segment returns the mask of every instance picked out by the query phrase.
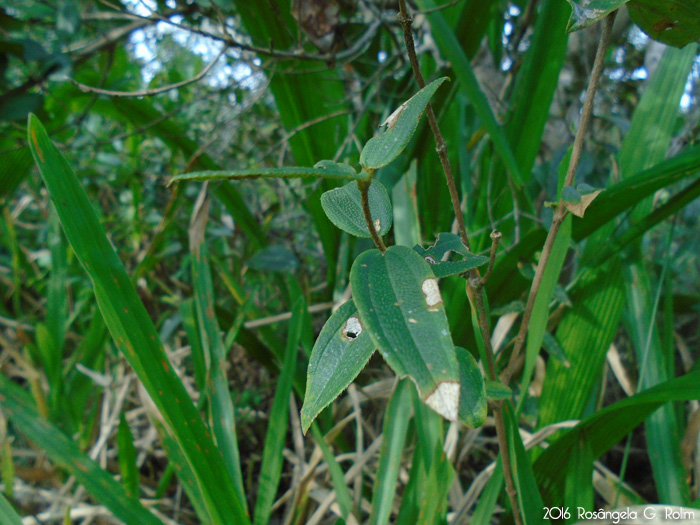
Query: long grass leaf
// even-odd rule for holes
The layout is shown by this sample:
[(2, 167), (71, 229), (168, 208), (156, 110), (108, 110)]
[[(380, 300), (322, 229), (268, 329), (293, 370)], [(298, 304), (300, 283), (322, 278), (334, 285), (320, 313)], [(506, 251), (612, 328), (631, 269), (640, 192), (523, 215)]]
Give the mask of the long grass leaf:
[(228, 472), (241, 501), (245, 507), (245, 497), (236, 430), (235, 411), (225, 370), (225, 350), (215, 310), (215, 300), (206, 244), (202, 242), (200, 246), (194, 245), (189, 248), (193, 251), (192, 275), (195, 293), (195, 305), (202, 349), (208, 355), (205, 361), (209, 366), (206, 372), (205, 390), (208, 395), (209, 401), (211, 427)]
[(577, 286), (578, 292), (570, 294), (574, 307), (568, 311), (558, 326), (556, 336), (572, 366), (568, 367), (556, 360), (550, 360), (547, 367), (540, 404), (539, 425), (542, 426), (557, 421), (580, 417), (597, 381), (601, 374), (607, 351), (618, 329), (624, 303), (624, 291), (621, 272), (620, 262), (616, 259), (582, 277)]
[[(667, 48), (632, 117), (629, 131), (623, 142), (619, 158), (623, 178), (658, 163), (666, 156), (675, 127), (680, 100), (684, 90), (684, 84), (695, 57), (696, 45), (690, 45), (683, 49)], [(656, 327), (656, 309), (652, 302), (653, 292), (652, 280), (642, 258), (641, 246), (638, 242), (632, 249), (632, 256), (624, 268), (627, 305), (625, 319), (639, 365), (640, 390), (670, 379), (669, 370)], [(655, 452), (649, 456), (660, 501), (680, 505), (688, 504), (690, 495), (681, 458), (678, 420), (672, 406), (664, 406), (646, 422), (646, 437), (649, 448)], [(632, 222), (638, 222), (648, 217), (652, 208), (652, 198), (648, 197), (637, 204), (632, 213)]]
[[(445, 20), (441, 12), (435, 10), (427, 15), (432, 30), (432, 34), (441, 53), (446, 59), (450, 61), (461, 87), (471, 102), (491, 137), (495, 147), (513, 179), (516, 188), (520, 188), (522, 184), (522, 176), (517, 162), (503, 130), (497, 120), (475, 76), (470, 63), (458, 41), (457, 37)], [(435, 3), (431, 0), (418, 0), (418, 4), (422, 10), (435, 9)]]
[(293, 306), (289, 332), (281, 372), (270, 413), (268, 429), (265, 438), (262, 461), (258, 485), (258, 496), (255, 507), (254, 520), (255, 525), (264, 525), (269, 523), (272, 507), (280, 482), (283, 460), (282, 452), (288, 427), (289, 397), (292, 391), (293, 378), (295, 374), (298, 350), (300, 342), (306, 305), (303, 298), (299, 298)]
[(626, 435), (663, 404), (672, 401), (687, 401), (700, 398), (700, 371), (695, 371), (655, 386), (637, 394), (619, 401), (584, 419), (576, 427), (569, 431), (549, 446), (537, 460), (534, 465), (535, 473), (543, 493), (547, 505), (563, 505), (566, 469), (562, 468), (580, 445), (582, 439), (588, 440), (593, 459), (599, 457), (623, 439)]
[(384, 419), (382, 443), (379, 458), (379, 464), (375, 481), (372, 499), (372, 510), (370, 520), (371, 525), (383, 525), (389, 523), (393, 502), (396, 496), (398, 475), (401, 464), (407, 432), (412, 413), (411, 392), (412, 385), (404, 379), (397, 384), (388, 406)]
[(53, 145), (37, 117), (30, 115), (28, 129), (30, 147), (48, 190), (54, 202), (66, 236), (93, 283), (94, 293), (106, 324), (118, 348), (124, 355), (140, 379), (180, 445), (195, 475), (214, 523), (225, 523), (234, 519), (246, 524), (249, 520), (220, 456), (186, 390), (170, 364), (148, 313), (141, 302), (122, 264), (110, 243), (77, 177), (65, 159)]
[(0, 522), (7, 525), (22, 525), (22, 521), (20, 517), (15, 510), (2, 493), (0, 493)]
[(535, 479), (530, 460), (523, 444), (512, 408), (508, 404), (504, 404), (504, 417), (513, 473), (521, 515), (525, 525), (545, 523), (549, 522), (544, 518), (544, 505)]
[(5, 413), (11, 421), (21, 429), (24, 434), (41, 448), (54, 462), (72, 475), (99, 501), (103, 504), (118, 518), (127, 523), (137, 523), (146, 525), (162, 525), (161, 521), (143, 507), (138, 499), (128, 496), (124, 488), (94, 461), (79, 450), (78, 445), (61, 431), (39, 415), (24, 390), (2, 375), (0, 375), (0, 399)]

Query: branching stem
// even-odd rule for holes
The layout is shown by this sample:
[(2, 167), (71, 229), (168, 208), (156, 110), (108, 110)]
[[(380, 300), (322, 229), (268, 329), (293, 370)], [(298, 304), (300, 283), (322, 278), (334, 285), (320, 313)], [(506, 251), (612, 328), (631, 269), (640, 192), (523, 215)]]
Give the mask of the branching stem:
[[(526, 340), (526, 336), (534, 305), (542, 280), (558, 231), (567, 213), (564, 203), (560, 201), (554, 213), (553, 220), (544, 245), (530, 290), (522, 321), (508, 365), (501, 375), (502, 382), (507, 385), (514, 374), (520, 366), (520, 355)], [(580, 122), (574, 142), (564, 185), (569, 186), (573, 185), (577, 168), (583, 147), (583, 141), (591, 120), (595, 95), (603, 69), (604, 57), (609, 43), (616, 12), (614, 11), (605, 18), (602, 31), (586, 93), (585, 101), (582, 109)]]
[[(471, 303), (476, 310), (479, 327), (484, 343), (487, 362), (488, 375), (490, 380), (496, 380), (497, 378), (485, 304), (483, 286), (490, 273), (498, 243), (498, 238), (493, 239), (491, 258), (489, 269), (484, 279), (480, 278), (478, 270), (470, 271), (467, 278), (467, 291)], [(471, 251), (461, 206), (450, 162), (447, 153), (447, 148), (431, 105), (427, 104), (426, 113), (430, 126), (436, 141), (436, 150), (438, 154), (444, 171), (459, 232), (462, 243)], [(497, 403), (494, 407), (494, 415), (505, 480), (506, 488), (516, 525), (522, 525), (522, 519), (520, 513), (518, 500), (512, 473), (511, 461), (503, 416), (503, 403)], [(418, 85), (421, 89), (426, 85), (416, 56), (411, 25), (412, 19), (407, 9), (405, 0), (399, 0), (399, 22), (403, 28), (404, 38), (410, 62)]]

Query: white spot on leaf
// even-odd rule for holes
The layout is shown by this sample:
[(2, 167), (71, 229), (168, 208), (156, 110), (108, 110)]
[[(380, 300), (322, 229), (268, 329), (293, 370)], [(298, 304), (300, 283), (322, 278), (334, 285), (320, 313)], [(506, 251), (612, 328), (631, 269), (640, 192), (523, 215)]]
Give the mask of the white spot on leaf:
[(418, 322), (417, 320), (413, 318), (410, 318), (408, 319), (409, 323), (413, 324), (417, 324)]
[(374, 227), (377, 232), (379, 232), (381, 229), (381, 223), (380, 219), (375, 219), (374, 222)]
[(424, 280), (421, 287), (429, 310), (433, 311), (437, 311), (436, 306), (442, 303), (440, 292), (436, 278), (429, 278)]
[(342, 330), (342, 334), (345, 339), (352, 341), (356, 339), (362, 332), (363, 328), (361, 322), (357, 316), (351, 316), (346, 322)]
[(408, 103), (407, 101), (397, 108), (381, 125), (382, 126), (386, 125), (388, 130), (392, 129), (395, 126), (396, 122)]
[(438, 264), (435, 258), (429, 255), (428, 255), (426, 256), (425, 257), (425, 261), (432, 265)]
[(440, 383), (434, 392), (428, 396), (425, 402), (429, 407), (449, 421), (456, 421), (458, 417), (458, 412), (460, 392), (460, 384), (457, 382), (449, 382), (445, 381)]

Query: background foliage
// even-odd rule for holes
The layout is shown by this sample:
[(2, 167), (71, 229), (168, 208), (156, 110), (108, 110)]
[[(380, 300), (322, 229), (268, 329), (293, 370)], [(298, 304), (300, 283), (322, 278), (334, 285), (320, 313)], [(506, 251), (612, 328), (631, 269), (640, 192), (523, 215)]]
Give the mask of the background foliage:
[[(321, 414), (304, 438), (299, 417), (310, 350), (333, 306), (348, 298), (351, 261), (373, 243), (337, 230), (323, 212), (320, 195), (342, 181), (274, 179), (211, 183), (207, 200), (198, 181), (166, 187), (171, 177), (184, 172), (310, 166), (325, 158), (358, 166), (361, 149), (391, 113), (418, 90), (406, 54), (395, 2), (380, 0), (290, 1), (27, 1), (7, 1), (0, 11), (0, 466), (2, 522), (18, 523), (17, 514), (46, 521), (109, 522), (113, 515), (127, 523), (227, 523), (234, 516), (259, 523), (392, 522), (506, 522), (512, 520), (491, 416), (477, 430), (446, 422), (421, 403), (412, 384), (396, 378), (376, 355), (348, 391)], [(698, 209), (700, 60), (697, 53), (697, 18), (684, 14), (681, 36), (670, 27), (668, 48), (639, 30), (646, 2), (634, 1), (619, 11), (576, 181), (604, 189), (581, 218), (568, 217), (560, 233), (529, 328), (524, 366), (501, 396), (514, 397), (505, 422), (524, 522), (541, 523), (543, 505), (594, 508), (653, 502), (698, 507), (698, 376)], [(453, 166), (474, 254), (488, 255), (493, 227), (504, 234), (487, 290), (497, 366), (507, 364), (531, 281), (561, 187), (559, 175), (576, 130), (600, 30), (575, 18), (590, 2), (567, 3), (560, 0), (415, 1), (413, 26), (421, 67), (427, 80), (449, 77), (432, 99)], [(392, 196), (394, 225), (386, 244), (433, 244), (438, 233), (453, 231), (454, 215), (430, 130), (423, 120), (404, 153), (374, 174)], [(463, 279), (452, 275), (440, 283), (454, 344), (479, 357), (483, 342), (473, 326)], [(85, 200), (57, 201), (55, 191), (77, 196), (82, 185)], [(37, 115), (33, 128), (39, 138), (29, 145), (27, 114)]]

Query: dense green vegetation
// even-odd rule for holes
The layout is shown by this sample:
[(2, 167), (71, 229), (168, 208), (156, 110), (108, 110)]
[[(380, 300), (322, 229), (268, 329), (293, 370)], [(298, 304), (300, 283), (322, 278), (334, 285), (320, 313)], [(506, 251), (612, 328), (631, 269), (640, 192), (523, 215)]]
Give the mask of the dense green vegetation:
[(0, 9), (0, 471), (0, 523), (131, 523), (577, 523), (582, 512), (659, 503), (700, 511), (698, 444), (700, 272), (698, 261), (700, 10), (697, 0), (459, 1), (352, 0), (32, 1), (11, 1)]

